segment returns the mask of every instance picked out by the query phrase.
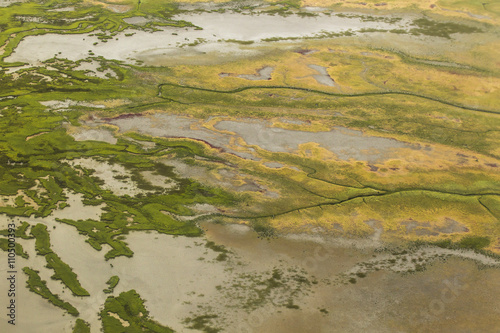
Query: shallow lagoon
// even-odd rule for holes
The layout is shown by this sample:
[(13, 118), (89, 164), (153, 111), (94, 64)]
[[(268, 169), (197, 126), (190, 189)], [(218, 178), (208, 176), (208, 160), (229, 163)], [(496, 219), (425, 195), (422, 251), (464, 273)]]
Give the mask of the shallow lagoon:
[[(259, 42), (267, 38), (281, 38), (310, 37), (327, 33), (341, 33), (349, 30), (355, 32), (364, 29), (399, 29), (407, 27), (409, 21), (404, 19), (397, 23), (391, 23), (363, 21), (359, 18), (339, 17), (335, 15), (330, 16), (321, 14), (315, 17), (302, 17), (294, 15), (284, 17), (276, 15), (246, 15), (238, 13), (214, 13), (205, 12), (197, 14), (184, 14), (175, 16), (174, 19), (186, 20), (204, 29), (196, 31), (192, 28), (167, 28), (153, 33), (144, 31), (128, 30), (118, 34), (106, 43), (100, 42), (97, 37), (86, 34), (50, 34), (26, 37), (6, 60), (10, 62), (23, 61), (33, 65), (53, 57), (67, 58), (74, 61), (87, 58), (90, 50), (97, 56), (133, 63), (137, 60), (143, 60), (147, 64), (158, 64), (165, 58), (173, 56), (193, 56), (212, 52), (224, 54), (232, 54), (236, 53), (251, 54), (256, 52), (250, 50), (248, 45), (242, 45), (222, 42), (231, 39), (235, 40)], [(191, 44), (196, 40), (201, 41), (200, 45), (188, 46), (179, 50), (179, 46)], [(133, 36), (124, 36), (134, 32)]]

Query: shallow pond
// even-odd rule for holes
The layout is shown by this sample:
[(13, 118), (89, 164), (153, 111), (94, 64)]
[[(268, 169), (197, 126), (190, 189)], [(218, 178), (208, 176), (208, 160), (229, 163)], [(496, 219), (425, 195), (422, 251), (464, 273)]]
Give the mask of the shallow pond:
[[(172, 27), (152, 33), (143, 31), (128, 30), (118, 34), (112, 39), (105, 43), (100, 42), (97, 37), (86, 34), (49, 34), (37, 36), (30, 36), (23, 39), (12, 55), (4, 60), (11, 62), (20, 61), (35, 64), (55, 56), (69, 59), (74, 61), (87, 58), (90, 50), (97, 56), (133, 63), (137, 60), (141, 60), (148, 64), (159, 64), (170, 61), (172, 57), (197, 57), (212, 53), (229, 55), (233, 58), (239, 54), (246, 55), (255, 54), (256, 50), (252, 51), (253, 45), (242, 45), (224, 42), (224, 40), (231, 40), (259, 42), (263, 39), (270, 38), (310, 37), (327, 33), (341, 33), (349, 30), (355, 32), (364, 29), (400, 29), (406, 27), (409, 21), (404, 19), (397, 23), (392, 23), (365, 21), (358, 17), (341, 17), (334, 15), (319, 14), (315, 17), (303, 17), (292, 15), (286, 17), (269, 15), (246, 15), (238, 13), (216, 13), (205, 12), (201, 13), (176, 15), (173, 19), (186, 20), (204, 29), (196, 30), (189, 28), (178, 28)], [(140, 19), (143, 24), (142, 18), (131, 18), (133, 23)], [(196, 39), (201, 44), (191, 45)], [(124, 36), (133, 32), (133, 36)]]
[[(109, 120), (108, 122), (119, 127), (120, 132), (135, 131), (153, 136), (168, 137), (185, 137), (204, 141), (214, 146), (223, 148), (228, 151), (243, 158), (249, 158), (244, 152), (236, 151), (231, 145), (231, 138), (240, 137), (249, 145), (256, 145), (263, 149), (273, 152), (296, 152), (301, 144), (314, 142), (336, 154), (341, 159), (347, 160), (351, 158), (358, 160), (373, 161), (387, 157), (397, 149), (411, 147), (411, 145), (397, 140), (366, 135), (359, 131), (338, 127), (334, 128), (329, 131), (314, 132), (294, 130), (272, 127), (268, 122), (248, 119), (232, 120), (224, 120), (215, 124), (214, 128), (225, 132), (212, 131), (202, 126), (200, 121), (194, 119), (178, 116), (158, 113), (148, 117), (142, 117), (115, 119)], [(234, 133), (229, 135), (228, 131)], [(251, 149), (247, 154), (251, 154)]]

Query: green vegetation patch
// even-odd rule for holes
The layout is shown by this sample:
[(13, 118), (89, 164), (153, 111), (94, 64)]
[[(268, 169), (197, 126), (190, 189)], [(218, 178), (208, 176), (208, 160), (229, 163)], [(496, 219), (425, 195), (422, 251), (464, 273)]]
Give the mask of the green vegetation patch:
[(33, 292), (43, 297), (56, 306), (61, 308), (65, 310), (70, 314), (74, 316), (80, 315), (76, 308), (69, 303), (61, 300), (57, 294), (53, 294), (47, 286), (45, 281), (41, 280), (40, 276), (38, 271), (33, 270), (28, 267), (24, 267), (23, 272), (28, 276), (27, 285), (28, 289)]
[(217, 261), (225, 261), (228, 259), (228, 255), (229, 251), (222, 245), (218, 245), (214, 243), (216, 242), (211, 241), (207, 241), (205, 245), (206, 248), (209, 248), (215, 252), (217, 252), (219, 253), (217, 257), (214, 259)]
[(113, 293), (115, 287), (116, 287), (120, 280), (118, 276), (111, 276), (109, 280), (105, 283), (108, 285), (108, 288), (104, 289), (103, 292), (106, 293)]
[(491, 242), (489, 238), (487, 237), (471, 236), (467, 236), (463, 238), (458, 242), (458, 246), (462, 248), (471, 249), (477, 250), (485, 248), (489, 246)]
[(247, 45), (252, 44), (255, 42), (251, 40), (242, 40), (228, 39), (224, 40), (227, 42), (240, 44), (243, 45)]
[[(104, 333), (128, 332), (131, 333), (147, 332), (164, 333), (171, 333), (174, 331), (169, 328), (160, 324), (149, 317), (149, 313), (144, 306), (144, 300), (141, 299), (139, 294), (134, 289), (126, 292), (122, 292), (118, 297), (111, 296), (106, 299), (103, 310), (100, 313)], [(117, 315), (120, 319), (116, 318)]]
[(72, 271), (71, 267), (62, 261), (58, 255), (53, 252), (50, 246), (50, 237), (46, 225), (39, 223), (31, 228), (31, 234), (36, 237), (35, 244), (35, 248), (38, 255), (44, 255), (47, 262), (47, 267), (53, 269), (55, 273), (51, 279), (60, 280), (72, 291), (72, 293), (77, 296), (89, 296), (89, 294), (81, 285), (77, 278), (77, 275)]
[(218, 316), (214, 314), (209, 314), (205, 315), (201, 315), (199, 316), (186, 318), (184, 321), (185, 324), (189, 325), (188, 328), (199, 330), (206, 333), (216, 333), (222, 331), (220, 330), (222, 329), (213, 327), (213, 322), (212, 324), (213, 319), (217, 318)]
[(431, 244), (439, 247), (451, 249), (464, 249), (477, 250), (481, 250), (489, 246), (491, 242), (490, 237), (478, 236), (466, 236), (458, 241), (454, 242), (448, 239), (446, 240), (438, 241), (430, 243)]
[(31, 228), (31, 234), (36, 238), (35, 243), (35, 248), (38, 255), (46, 255), (53, 252), (51, 248), (50, 247), (50, 238), (49, 234), (47, 230), (47, 226), (43, 224), (39, 223), (40, 224), (37, 224)]
[(477, 253), (499, 260), (500, 259), (500, 255), (489, 250), (485, 250), (491, 243), (490, 237), (469, 235), (464, 237), (457, 241), (453, 241), (449, 239), (440, 240), (436, 241), (425, 241), (419, 240), (410, 242), (409, 245), (411, 247), (416, 247), (435, 246), (448, 249), (457, 250), (472, 250)]
[(265, 222), (265, 221), (259, 219), (252, 222), (252, 227), (254, 230), (259, 236), (261, 238), (269, 239), (278, 237), (277, 236), (277, 230)]
[[(29, 256), (28, 255), (24, 250), (21, 244), (17, 243), (15, 243), (14, 250), (15, 248), (15, 253), (23, 258), (28, 259)], [(4, 251), (8, 252), (9, 248), (9, 243), (8, 239), (4, 238), (0, 238), (0, 249), (2, 249)]]
[[(22, 224), (16, 228), (15, 235), (16, 238), (28, 239), (32, 239), (33, 237), (34, 236), (27, 235), (26, 232), (30, 225), (28, 222), (22, 222)], [(5, 236), (6, 236), (9, 234), (8, 229), (2, 229), (4, 230), (0, 230), (0, 235)]]
[(444, 23), (433, 21), (425, 18), (421, 18), (413, 21), (413, 25), (418, 27), (410, 29), (410, 33), (417, 35), (420, 34), (436, 37), (441, 37), (450, 39), (452, 34), (459, 33), (478, 33), (483, 32), (481, 29), (462, 24), (452, 22), (448, 22)]
[(76, 318), (75, 326), (73, 329), (72, 333), (90, 333), (90, 324), (79, 318), (77, 320)]

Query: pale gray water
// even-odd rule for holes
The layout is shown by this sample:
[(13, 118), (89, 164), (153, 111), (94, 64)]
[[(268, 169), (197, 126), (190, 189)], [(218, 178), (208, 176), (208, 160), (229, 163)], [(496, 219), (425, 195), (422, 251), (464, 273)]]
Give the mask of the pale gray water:
[(218, 130), (233, 132), (234, 136), (227, 133), (212, 131), (202, 126), (200, 121), (184, 117), (159, 113), (149, 117), (141, 117), (110, 120), (109, 123), (119, 126), (120, 132), (135, 131), (153, 136), (174, 137), (185, 137), (204, 141), (214, 146), (223, 148), (232, 153), (244, 158), (250, 158), (249, 153), (239, 152), (230, 147), (231, 138), (235, 136), (240, 137), (249, 145), (256, 145), (263, 149), (273, 152), (295, 152), (301, 144), (315, 142), (334, 153), (341, 159), (347, 160), (351, 158), (358, 160), (375, 161), (382, 158), (396, 149), (412, 147), (409, 144), (392, 139), (365, 135), (360, 131), (337, 127), (329, 131), (315, 132), (293, 130), (271, 127), (269, 122), (246, 119), (226, 121), (220, 121), (213, 127)]
[[(143, 60), (147, 63), (161, 63), (163, 58), (202, 55), (206, 53), (227, 54), (233, 57), (239, 53), (251, 55), (256, 52), (249, 51), (263, 39), (269, 38), (310, 37), (322, 35), (326, 33), (341, 33), (349, 30), (355, 32), (364, 29), (400, 29), (405, 28), (410, 20), (404, 19), (396, 23), (362, 21), (360, 18), (339, 17), (335, 15), (328, 16), (323, 14), (313, 17), (260, 15), (246, 15), (239, 13), (216, 13), (205, 12), (201, 13), (176, 15), (173, 19), (186, 20), (204, 29), (202, 30), (168, 27), (163, 30), (152, 33), (143, 31), (128, 30), (118, 34), (106, 43), (102, 43), (97, 37), (86, 34), (50, 34), (35, 36), (29, 36), (23, 39), (11, 56), (7, 57), (5, 61), (10, 62), (21, 61), (35, 65), (56, 55), (62, 58), (66, 58), (74, 61), (87, 58), (90, 50), (97, 56), (133, 63), (137, 60)], [(240, 45), (222, 41), (229, 39), (258, 42), (255, 45)], [(141, 17), (134, 17), (129, 19), (129, 23), (143, 24), (145, 19)], [(201, 44), (194, 46), (186, 46), (197, 39), (201, 39)], [(124, 36), (133, 31), (133, 36)]]

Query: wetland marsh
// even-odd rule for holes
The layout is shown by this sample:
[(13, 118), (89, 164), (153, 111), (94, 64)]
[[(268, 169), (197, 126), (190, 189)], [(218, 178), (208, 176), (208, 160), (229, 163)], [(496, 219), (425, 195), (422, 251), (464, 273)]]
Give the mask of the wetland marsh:
[[(394, 332), (499, 331), (500, 296), (500, 73), (499, 6), (471, 1), (440, 0), (427, 3), (408, 1), (345, 3), (322, 1), (179, 3), (152, 0), (111, 2), (83, 1), (2, 1), (0, 5), (0, 270), (4, 282), (11, 246), (16, 250), (16, 326), (1, 318), (0, 331), (13, 332), (274, 332)], [(0, 305), (10, 302), (5, 283), (1, 283)]]

